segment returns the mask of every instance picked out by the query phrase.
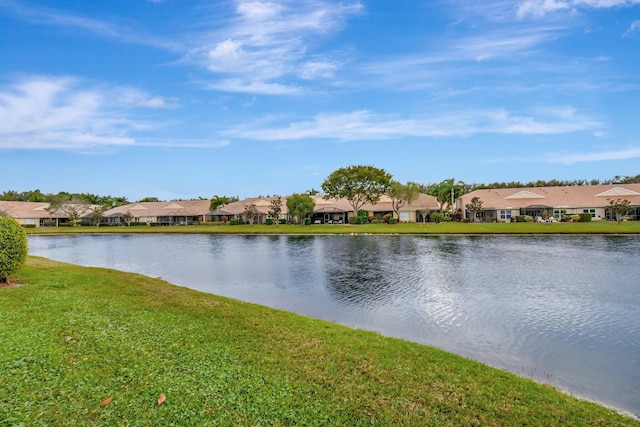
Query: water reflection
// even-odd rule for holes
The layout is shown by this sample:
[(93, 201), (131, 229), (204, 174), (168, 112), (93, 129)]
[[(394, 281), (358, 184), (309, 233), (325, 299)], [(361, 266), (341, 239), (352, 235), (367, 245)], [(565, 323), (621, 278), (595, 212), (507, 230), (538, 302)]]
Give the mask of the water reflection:
[(182, 235), (100, 236), (29, 237), (30, 253), (77, 264), (101, 266), (155, 276), (183, 286), (266, 305), (428, 344), (523, 374), (636, 413), (640, 413), (640, 279), (640, 236), (536, 236), (518, 237), (496, 236), (451, 237), (411, 236), (207, 236)]

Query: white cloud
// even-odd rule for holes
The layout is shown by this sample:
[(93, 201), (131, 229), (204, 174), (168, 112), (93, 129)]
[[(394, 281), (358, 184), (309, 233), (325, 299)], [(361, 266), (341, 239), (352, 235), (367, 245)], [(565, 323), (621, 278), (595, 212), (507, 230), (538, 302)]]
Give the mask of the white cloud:
[(597, 9), (617, 7), (629, 7), (640, 3), (640, 0), (526, 0), (521, 3), (518, 8), (517, 13), (517, 17), (521, 19), (531, 15), (535, 18), (539, 18), (545, 15), (563, 10), (576, 11), (580, 9)]
[(242, 79), (233, 78), (229, 79), (224, 79), (206, 86), (209, 89), (227, 92), (272, 95), (296, 95), (301, 93), (302, 89), (297, 86), (291, 86), (278, 83), (271, 83), (260, 81), (249, 81)]
[(144, 93), (130, 88), (108, 87), (87, 87), (80, 80), (69, 77), (39, 77), (31, 76), (0, 89), (0, 149), (84, 149), (89, 147), (131, 145), (136, 143), (130, 132), (149, 128), (148, 124), (130, 118), (128, 112), (135, 107), (166, 108), (171, 104), (158, 97), (151, 97)]
[(226, 137), (262, 140), (298, 140), (318, 138), (347, 141), (354, 140), (380, 140), (407, 137), (465, 137), (477, 134), (521, 134), (525, 135), (540, 134), (552, 135), (594, 130), (604, 126), (600, 122), (578, 114), (571, 108), (564, 107), (550, 109), (539, 113), (539, 117), (515, 114), (502, 109), (454, 111), (444, 114), (434, 115), (427, 118), (407, 119), (396, 119), (364, 110), (335, 114), (318, 114), (311, 120), (294, 122), (278, 127), (267, 127), (261, 126), (253, 128), (246, 126), (221, 133)]
[(551, 154), (547, 155), (547, 159), (549, 162), (569, 164), (584, 162), (596, 162), (616, 160), (625, 160), (637, 158), (640, 158), (640, 147), (634, 147), (630, 148), (618, 150), (600, 152), (571, 154), (567, 155), (563, 154)]
[(623, 37), (629, 36), (631, 34), (635, 32), (640, 32), (640, 20), (636, 20), (632, 22), (632, 23), (625, 33), (624, 32)]
[(340, 65), (339, 61), (330, 59), (332, 55), (325, 53), (319, 61), (313, 51), (319, 41), (341, 29), (347, 16), (360, 12), (363, 6), (357, 2), (346, 4), (314, 0), (290, 2), (286, 1), (276, 2), (238, 0), (236, 4), (234, 19), (220, 29), (202, 38), (200, 45), (190, 50), (184, 61), (199, 63), (211, 72), (224, 75), (224, 82), (209, 84), (210, 87), (231, 92), (248, 92), (251, 87), (262, 91), (257, 93), (283, 95), (297, 93), (291, 86), (281, 83), (285, 79), (304, 79), (331, 78)]

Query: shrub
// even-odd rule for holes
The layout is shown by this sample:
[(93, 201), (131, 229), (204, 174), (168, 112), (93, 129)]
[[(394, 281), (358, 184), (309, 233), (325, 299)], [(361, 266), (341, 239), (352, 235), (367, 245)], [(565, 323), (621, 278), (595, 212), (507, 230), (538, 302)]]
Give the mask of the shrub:
[(451, 220), (451, 221), (460, 222), (462, 218), (462, 214), (461, 211), (457, 210), (453, 211), (450, 216)]
[(27, 243), (26, 233), (22, 226), (14, 219), (9, 217), (0, 217), (0, 283), (7, 283), (8, 276), (18, 270), (25, 262), (28, 250)]
[(392, 219), (392, 214), (385, 214), (383, 217), (383, 219), (385, 223), (389, 223), (390, 219)]
[(274, 222), (272, 218), (268, 218), (265, 220), (265, 224), (268, 225), (273, 225)]
[(524, 218), (524, 222), (531, 223), (529, 222), (533, 222), (533, 217), (529, 215), (525, 215)]
[(580, 222), (591, 222), (592, 218), (592, 215), (589, 213), (583, 213), (579, 215), (580, 217)]
[(390, 218), (388, 222), (390, 224), (397, 224), (398, 221), (397, 218)]
[(442, 213), (438, 212), (431, 212), (429, 216), (429, 221), (432, 222), (439, 223), (444, 220), (444, 216)]
[(229, 222), (230, 225), (237, 225), (239, 224), (239, 220), (237, 219), (231, 219)]
[(312, 220), (310, 219), (312, 218), (305, 218), (305, 225), (311, 225)]
[(580, 215), (578, 214), (572, 214), (574, 215), (570, 215), (570, 217), (571, 221), (575, 222), (579, 222), (580, 220)]
[(523, 215), (518, 215), (514, 218), (516, 218), (516, 222), (525, 222), (525, 216)]
[(22, 224), (22, 227), (26, 229), (27, 228), (31, 229), (32, 228), (36, 228), (36, 225), (34, 224)]
[(357, 217), (349, 217), (348, 220), (349, 224), (350, 224), (354, 225), (359, 224), (359, 218)]

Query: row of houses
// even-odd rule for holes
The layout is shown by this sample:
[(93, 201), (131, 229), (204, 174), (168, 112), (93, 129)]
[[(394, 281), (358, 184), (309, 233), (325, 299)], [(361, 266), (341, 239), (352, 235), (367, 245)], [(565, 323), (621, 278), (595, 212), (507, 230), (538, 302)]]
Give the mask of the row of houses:
[(547, 187), (514, 188), (506, 189), (480, 189), (461, 196), (456, 203), (456, 207), (465, 213), (465, 217), (469, 217), (465, 207), (474, 197), (478, 197), (483, 203), (483, 211), (477, 214), (479, 221), (489, 222), (512, 221), (519, 215), (527, 215), (538, 218), (544, 214), (559, 220), (565, 215), (590, 213), (593, 221), (612, 219), (608, 217), (606, 208), (612, 200), (629, 200), (632, 210), (626, 218), (632, 220), (640, 220), (640, 184), (614, 184), (610, 185)]
[[(455, 201), (454, 208), (462, 212), (463, 217), (473, 221), (491, 222), (512, 221), (517, 215), (552, 216), (560, 220), (563, 215), (589, 213), (594, 221), (607, 219), (606, 207), (610, 200), (625, 199), (630, 201), (632, 209), (627, 219), (640, 220), (640, 184), (555, 187), (540, 187), (509, 189), (480, 189), (464, 195)], [(212, 213), (209, 200), (199, 200), (160, 202), (141, 202), (124, 205), (103, 212), (103, 225), (121, 225), (132, 222), (153, 225), (186, 225), (235, 219), (247, 223), (246, 206), (254, 204), (258, 214), (253, 222), (264, 223), (270, 218), (269, 213), (272, 201), (270, 196), (246, 199), (228, 204)], [(51, 210), (48, 203), (0, 201), (0, 212), (15, 218), (23, 225), (29, 227), (60, 226), (68, 225), (72, 219), (62, 210)], [(367, 204), (362, 207), (375, 220), (381, 220), (387, 215), (392, 215), (402, 222), (421, 222), (427, 220), (430, 213), (439, 210), (439, 204), (433, 196), (421, 194), (417, 200), (400, 208), (397, 216), (393, 211), (391, 199), (384, 195), (377, 204)], [(316, 224), (343, 224), (356, 214), (346, 199), (326, 199), (322, 196), (311, 196), (315, 203), (315, 209), (310, 221)], [(80, 224), (89, 225), (95, 220), (95, 206), (82, 206), (77, 209), (77, 220)], [(475, 197), (482, 201), (483, 209), (472, 219), (465, 207)], [(288, 213), (286, 205), (286, 197), (281, 198), (281, 219), (288, 221), (292, 219)]]

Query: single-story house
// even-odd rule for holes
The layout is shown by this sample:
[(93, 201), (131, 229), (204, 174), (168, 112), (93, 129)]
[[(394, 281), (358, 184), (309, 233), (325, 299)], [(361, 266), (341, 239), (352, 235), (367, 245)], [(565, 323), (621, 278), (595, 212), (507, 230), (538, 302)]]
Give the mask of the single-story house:
[(23, 226), (28, 227), (65, 226), (71, 223), (70, 213), (72, 209), (77, 216), (80, 225), (91, 225), (91, 218), (97, 205), (74, 205), (76, 204), (63, 205), (61, 209), (51, 210), (50, 203), (42, 202), (0, 201), (0, 212), (14, 218)]
[(205, 221), (205, 217), (209, 212), (210, 200), (190, 200), (186, 201), (154, 202), (140, 202), (120, 206), (104, 211), (105, 225), (121, 225), (126, 223), (127, 216), (134, 223), (139, 223), (165, 225), (187, 225), (196, 224)]
[[(627, 218), (631, 220), (640, 220), (640, 184), (613, 184), (607, 185), (515, 188), (493, 189), (479, 189), (462, 196), (456, 201), (457, 208), (461, 210), (465, 218), (482, 222), (510, 222), (520, 215), (528, 215), (535, 218), (546, 216), (561, 219), (563, 215), (590, 213), (594, 221), (607, 219), (606, 209), (610, 200), (625, 199), (629, 201), (633, 209)], [(470, 218), (466, 205), (470, 203), (475, 196), (482, 202), (483, 211), (477, 214), (475, 218)]]

